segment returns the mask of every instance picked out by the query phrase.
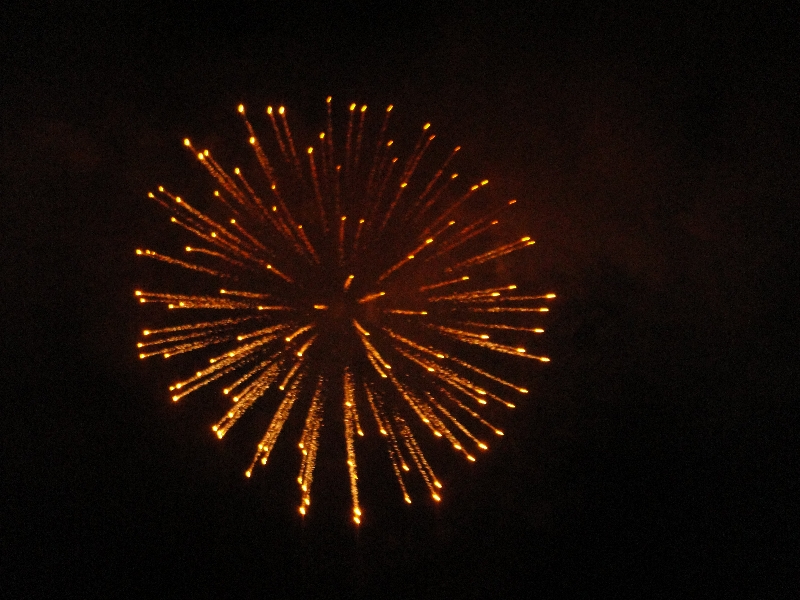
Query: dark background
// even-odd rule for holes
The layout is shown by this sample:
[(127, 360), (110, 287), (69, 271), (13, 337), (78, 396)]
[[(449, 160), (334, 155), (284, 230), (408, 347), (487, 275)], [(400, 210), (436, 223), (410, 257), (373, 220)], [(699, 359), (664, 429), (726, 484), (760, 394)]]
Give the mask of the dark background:
[[(84, 4), (54, 2), (2, 9), (1, 165), (3, 369), (1, 589), (11, 596), (207, 595), (411, 597), (797, 596), (798, 592), (798, 410), (797, 270), (798, 94), (797, 9), (785, 6), (697, 9), (578, 8), (559, 1), (518, 10), (496, 5), (318, 5), (247, 3), (238, 6), (165, 8), (135, 2)], [(274, 471), (244, 482), (240, 455), (212, 440), (202, 403), (175, 408), (163, 391), (169, 372), (134, 359), (141, 316), (130, 295), (146, 270), (131, 253), (161, 215), (143, 194), (162, 181), (177, 188), (197, 175), (179, 142), (187, 135), (234, 152), (245, 146), (234, 106), (286, 103), (297, 123), (319, 123), (327, 94), (377, 107), (393, 101), (407, 132), (429, 119), (446, 140), (464, 145), (467, 164), (497, 184), (498, 195), (525, 201), (524, 224), (536, 241), (529, 278), (560, 294), (546, 325), (551, 365), (530, 375), (535, 387), (485, 461), (447, 473), (449, 493), (441, 507), (376, 507), (357, 535), (342, 512), (299, 524), (293, 483)]]

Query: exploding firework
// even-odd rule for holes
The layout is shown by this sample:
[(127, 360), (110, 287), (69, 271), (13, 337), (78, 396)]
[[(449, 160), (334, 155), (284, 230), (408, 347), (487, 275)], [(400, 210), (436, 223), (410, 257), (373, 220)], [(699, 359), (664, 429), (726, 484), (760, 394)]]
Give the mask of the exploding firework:
[(450, 166), (460, 149), (456, 147), (420, 178), (434, 138), (427, 123), (406, 159), (397, 158), (388, 131), (392, 105), (382, 115), (376, 137), (367, 135), (366, 106), (350, 105), (342, 144), (335, 146), (331, 98), (327, 99), (327, 121), (314, 146), (298, 150), (283, 107), (266, 109), (265, 128), (273, 134), (260, 140), (242, 105), (238, 106), (254, 154), (253, 169), (226, 169), (205, 149), (196, 149), (188, 138), (183, 142), (217, 184), (201, 208), (161, 187), (147, 195), (170, 213), (171, 222), (195, 238), (181, 259), (149, 249), (137, 249), (136, 254), (185, 270), (199, 292), (135, 291), (139, 303), (195, 315), (191, 322), (143, 330), (138, 356), (168, 358), (194, 351), (208, 352), (198, 370), (169, 386), (175, 403), (214, 382), (231, 404), (212, 429), (220, 440), (258, 401), (277, 407), (244, 475), (251, 477), (257, 464), (266, 464), (290, 415), (298, 412), (300, 513), (307, 513), (324, 421), (343, 422), (343, 451), (348, 469), (354, 523), (363, 520), (358, 491), (358, 439), (368, 434), (383, 437), (400, 496), (410, 505), (413, 491), (426, 489), (434, 501), (441, 501), (442, 486), (420, 444), (420, 432), (448, 445), (470, 462), (488, 448), (487, 438), (504, 434), (494, 423), (499, 409), (514, 409), (513, 397), (529, 391), (497, 373), (506, 360), (549, 362), (549, 358), (533, 354), (523, 344), (542, 332), (533, 314), (547, 312), (546, 301), (556, 296), (520, 290), (496, 268), (501, 258), (535, 244), (528, 236), (508, 238), (509, 210), (517, 200), (492, 203), (483, 191), (487, 180), (462, 185)]

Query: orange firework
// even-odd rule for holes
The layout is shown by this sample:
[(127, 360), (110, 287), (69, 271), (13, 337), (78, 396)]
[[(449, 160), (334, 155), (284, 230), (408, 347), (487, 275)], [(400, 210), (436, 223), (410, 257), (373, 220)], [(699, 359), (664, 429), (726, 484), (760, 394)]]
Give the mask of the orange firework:
[(300, 514), (307, 514), (324, 419), (343, 420), (343, 450), (348, 468), (353, 520), (358, 525), (364, 517), (359, 501), (357, 457), (360, 436), (375, 435), (383, 438), (400, 495), (410, 505), (414, 490), (425, 490), (436, 503), (442, 499), (442, 486), (423, 450), (423, 444), (446, 443), (470, 462), (488, 448), (487, 436), (504, 434), (493, 424), (499, 409), (515, 408), (513, 397), (529, 391), (506, 378), (514, 360), (548, 362), (549, 358), (531, 353), (525, 344), (544, 330), (532, 321), (554, 295), (521, 290), (513, 282), (499, 280), (497, 261), (535, 244), (528, 236), (508, 238), (504, 211), (517, 201), (494, 202), (486, 197), (487, 179), (463, 186), (449, 167), (460, 146), (422, 177), (434, 138), (426, 122), (406, 159), (395, 155), (395, 142), (387, 137), (392, 106), (385, 109), (376, 138), (370, 138), (366, 106), (350, 105), (343, 148), (334, 144), (332, 105), (328, 97), (326, 125), (316, 145), (299, 152), (284, 107), (267, 107), (264, 127), (274, 135), (260, 140), (242, 105), (238, 106), (254, 155), (251, 168), (224, 168), (207, 149), (196, 149), (188, 138), (184, 143), (217, 184), (211, 195), (195, 204), (160, 187), (148, 195), (170, 213), (171, 222), (193, 237), (181, 259), (144, 248), (135, 253), (185, 270), (199, 292), (135, 291), (138, 302), (171, 312), (192, 311), (192, 322), (143, 330), (139, 358), (207, 351), (203, 365), (169, 387), (175, 403), (216, 381), (231, 406), (211, 428), (220, 440), (259, 399), (272, 398), (277, 407), (244, 475), (251, 477), (257, 464), (266, 464), (285, 425), (298, 411)]

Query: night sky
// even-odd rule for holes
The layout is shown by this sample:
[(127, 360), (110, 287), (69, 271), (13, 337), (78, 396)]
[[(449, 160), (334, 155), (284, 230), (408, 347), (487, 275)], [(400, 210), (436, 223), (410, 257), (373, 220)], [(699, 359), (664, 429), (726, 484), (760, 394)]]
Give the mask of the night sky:
[[(797, 9), (786, 6), (683, 10), (577, 9), (559, 1), (525, 10), (474, 5), (344, 4), (336, 7), (258, 2), (208, 9), (192, 2), (182, 10), (133, 2), (72, 6), (59, 2), (4, 8), (0, 28), (0, 174), (3, 405), (0, 596), (195, 596), (465, 598), (546, 597), (796, 597), (800, 592), (800, 456), (792, 442), (798, 430), (798, 93)], [(518, 225), (536, 240), (523, 279), (559, 296), (547, 318), (544, 348), (553, 362), (524, 374), (532, 394), (505, 423), (506, 437), (472, 468), (437, 454), (449, 492), (439, 507), (420, 501), (407, 510), (391, 493), (364, 478), (361, 494), (370, 516), (357, 533), (348, 519), (345, 476), (315, 479), (318, 514), (303, 525), (296, 512), (295, 453), (287, 440), (270, 466), (245, 481), (241, 447), (216, 441), (207, 427), (217, 415), (201, 396), (176, 406), (167, 397), (170, 368), (137, 360), (135, 343), (144, 318), (131, 295), (149, 270), (132, 252), (164, 216), (144, 195), (157, 184), (192, 190), (199, 172), (180, 142), (186, 136), (233, 156), (248, 150), (235, 107), (286, 103), (297, 126), (319, 127), (327, 94), (341, 104), (396, 105), (398, 130), (411, 132), (428, 120), (451, 145), (463, 145), (465, 168), (491, 179), (496, 195), (525, 203)]]

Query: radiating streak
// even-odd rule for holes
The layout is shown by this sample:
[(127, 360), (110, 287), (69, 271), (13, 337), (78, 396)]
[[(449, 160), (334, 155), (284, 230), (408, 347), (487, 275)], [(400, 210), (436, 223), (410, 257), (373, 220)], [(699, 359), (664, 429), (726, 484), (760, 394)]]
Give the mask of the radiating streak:
[(415, 148), (407, 162), (404, 170), (400, 177), (400, 179), (396, 194), (386, 212), (383, 220), (377, 232), (382, 231), (390, 220), (399, 201), (423, 154), (435, 136), (432, 135), (427, 138), (423, 145), (423, 140), (425, 137), (425, 132), (429, 127), (431, 123), (427, 123), (423, 128), (423, 133)]
[(189, 387), (182, 391), (173, 395), (172, 398), (173, 402), (177, 402), (182, 398), (196, 390), (221, 377), (227, 372), (222, 371), (221, 372), (213, 374), (204, 380), (199, 382), (194, 385)]
[[(218, 327), (223, 327), (259, 318), (255, 316), (245, 316), (238, 318), (228, 318), (214, 321), (188, 324), (156, 329), (147, 329), (142, 332), (144, 336), (180, 331), (193, 330)], [(141, 295), (142, 292), (138, 291), (134, 295)]]
[(435, 289), (456, 283), (469, 280), (469, 276), (463, 276), (454, 279), (450, 279), (445, 281), (427, 285), (418, 288), (419, 291), (427, 291)]
[(219, 190), (214, 190), (213, 196), (227, 209), (236, 217), (242, 217), (242, 213), (230, 202), (224, 196)]
[(351, 145), (353, 122), (354, 112), (356, 107), (356, 103), (352, 103), (349, 108), (349, 114), (346, 134), (345, 151), (345, 162), (344, 167), (346, 175), (349, 175), (351, 162)]
[[(247, 378), (248, 380), (254, 375), (258, 375), (249, 383), (242, 390), (231, 396), (232, 402), (243, 407), (242, 411), (253, 404), (256, 400), (262, 396), (271, 385), (277, 381), (281, 369), (286, 360), (279, 352), (275, 352), (268, 360), (264, 361), (250, 372), (252, 376)], [(237, 381), (236, 388), (247, 380), (241, 382)], [(227, 388), (229, 393), (235, 388)]]
[(427, 135), (427, 138), (425, 133), (429, 128), (431, 123), (427, 123), (423, 128), (423, 133), (417, 145), (417, 149), (413, 152), (407, 163), (406, 168), (401, 178), (402, 182), (406, 183), (410, 181), (418, 165), (431, 142), (435, 139), (435, 135)]
[(465, 292), (461, 292), (444, 296), (432, 297), (426, 299), (430, 302), (447, 301), (449, 300), (458, 301), (468, 301), (478, 299), (488, 299), (491, 301), (499, 300), (499, 296), (501, 296), (502, 292), (516, 289), (516, 285), (513, 284), (505, 286)]
[[(334, 192), (335, 216), (338, 218), (342, 216), (341, 189), (341, 165), (337, 165), (334, 171)], [(325, 232), (328, 232), (327, 224), (325, 224)]]
[[(400, 335), (388, 328), (383, 328), (391, 337), (419, 351), (439, 359), (446, 359), (455, 362), (461, 366), (522, 393), (528, 393), (527, 389), (518, 386), (469, 363), (451, 355), (442, 352), (433, 348), (424, 346)], [(483, 388), (475, 386), (474, 390), (483, 395), (487, 393)], [(464, 379), (464, 384), (475, 385), (465, 380)], [(420, 364), (425, 368), (429, 368), (430, 365)]]
[(536, 300), (542, 299), (546, 299), (549, 297), (540, 295), (536, 296), (530, 295), (532, 296), (503, 296), (496, 298), (488, 299), (484, 298), (473, 300), (473, 302), (481, 303), (492, 302), (518, 302)]
[(294, 338), (311, 329), (315, 327), (315, 323), (310, 323), (299, 328), (284, 338), (286, 342), (291, 342)]
[[(487, 450), (488, 446), (480, 440), (464, 425), (445, 408), (442, 404), (437, 401), (429, 391), (424, 392), (428, 398), (430, 403), (443, 413), (460, 431), (474, 442), (481, 450)], [(468, 460), (474, 461), (475, 459), (460, 444), (457, 439), (454, 443), (454, 448), (457, 450), (463, 451)]]
[(514, 347), (488, 341), (474, 337), (474, 334), (470, 335), (464, 335), (465, 332), (441, 326), (429, 325), (428, 326), (437, 330), (454, 339), (470, 344), (486, 348), (496, 352), (537, 360), (544, 362), (550, 362), (549, 357), (531, 355), (527, 353), (525, 348)]
[(231, 219), (230, 224), (234, 226), (240, 234), (244, 236), (247, 240), (259, 249), (265, 252), (269, 252), (269, 250), (260, 242), (248, 232), (239, 224), (237, 223), (235, 219)]
[[(152, 192), (148, 192), (147, 196), (156, 202), (168, 211), (174, 214), (177, 214), (177, 211), (170, 204), (163, 200), (159, 198)], [(163, 190), (163, 186), (161, 189)]]
[(302, 179), (302, 172), (299, 160), (296, 151), (286, 115), (285, 107), (281, 106), (278, 111), (281, 118), (284, 129), (296, 171), (298, 179)]
[(399, 421), (401, 438), (402, 438), (426, 484), (431, 492), (433, 499), (438, 502), (442, 499), (437, 492), (437, 488), (441, 488), (441, 485), (436, 478), (429, 464), (425, 458), (410, 429), (403, 419), (399, 415), (395, 415), (395, 419)]
[[(437, 437), (442, 437), (446, 428), (444, 424), (432, 410), (428, 404), (411, 391), (408, 387), (401, 383), (391, 374), (389, 374), (389, 379), (395, 386), (399, 393), (421, 420), (431, 431)], [(448, 435), (453, 435), (448, 431)]]
[(216, 232), (210, 232), (210, 234), (206, 234), (194, 227), (180, 220), (175, 217), (171, 217), (171, 222), (195, 235), (201, 239), (212, 244), (223, 248), (235, 254), (252, 262), (257, 262), (258, 260), (255, 256), (240, 246), (237, 246), (226, 240), (216, 235)]
[(180, 391), (177, 395), (172, 397), (174, 401), (201, 387), (212, 379), (206, 379), (212, 377), (216, 380), (216, 374), (221, 372), (226, 373), (238, 367), (236, 365), (270, 342), (275, 340), (276, 336), (269, 336), (260, 339), (223, 354), (215, 359), (211, 359), (212, 363), (209, 367), (197, 372), (194, 376), (188, 379), (177, 383), (171, 386), (170, 390), (181, 390), (186, 386), (198, 382), (204, 382), (197, 385), (192, 385), (191, 389)]
[(521, 240), (504, 245), (461, 262), (444, 270), (450, 272), (461, 268), (475, 266), (495, 259), (533, 244), (536, 243), (528, 237), (523, 237)]
[(292, 163), (287, 152), (286, 147), (283, 141), (279, 127), (275, 118), (274, 113), (272, 106), (268, 106), (266, 110), (271, 122), (275, 135), (277, 141), (282, 155), (284, 159), (288, 163)]
[(211, 429), (216, 433), (217, 437), (221, 439), (227, 432), (241, 417), (266, 391), (275, 381), (279, 373), (280, 362), (270, 364), (266, 369), (237, 399), (237, 401), (216, 424)]
[(500, 222), (494, 217), (498, 214), (517, 202), (517, 200), (512, 199), (505, 204), (496, 208), (488, 214), (475, 221), (461, 231), (455, 239), (445, 244), (433, 255), (426, 260), (432, 259), (442, 255), (462, 245), (487, 231)]
[(195, 308), (222, 309), (236, 310), (237, 309), (251, 309), (256, 307), (251, 303), (232, 300), (210, 296), (196, 296), (172, 294), (160, 294), (144, 292), (138, 295), (140, 303), (155, 303), (166, 304), (169, 309)]
[[(279, 350), (265, 360), (262, 361), (256, 365), (250, 370), (223, 389), (223, 394), (228, 395), (257, 374), (268, 368), (283, 351)], [(240, 395), (231, 395), (233, 402), (237, 402), (241, 400)], [(245, 394), (247, 390), (241, 393)]]
[[(453, 173), (428, 200), (418, 213), (418, 219), (421, 214), (425, 213), (436, 204), (439, 199), (449, 188), (452, 182), (458, 177), (458, 173)], [(439, 220), (438, 219), (432, 223), (424, 230), (422, 234), (426, 235), (438, 224)]]
[(540, 328), (529, 328), (498, 324), (490, 324), (481, 322), (467, 321), (458, 323), (461, 325), (497, 329), (535, 333), (539, 334), (544, 333), (544, 329)]
[(356, 320), (353, 320), (352, 322), (354, 326), (360, 334), (367, 336), (370, 336), (369, 332), (364, 329)]
[(469, 391), (470, 397), (474, 397), (480, 404), (488, 404), (481, 396), (487, 396), (487, 391), (447, 368), (435, 363), (428, 362), (398, 346), (396, 350), (407, 359), (421, 367), (432, 376), (439, 379), (443, 382), (453, 386), (462, 391)]
[(434, 242), (434, 238), (429, 238), (412, 250), (407, 256), (391, 267), (379, 277), (377, 281), (380, 282), (415, 258), (418, 253)]
[(352, 282), (355, 277), (356, 276), (352, 274), (348, 276), (343, 285), (343, 291), (347, 291), (352, 283)]
[(426, 315), (429, 313), (426, 311), (417, 311), (401, 309), (388, 309), (383, 312), (395, 314), (410, 315)]
[(501, 378), (462, 360), (452, 356), (447, 357), (454, 362), (462, 366), (501, 384), (507, 387), (514, 389), (520, 393), (527, 394), (528, 390)]
[[(419, 196), (419, 201), (423, 201), (433, 188), (433, 187), (442, 175), (447, 167), (461, 148), (461, 146), (456, 146), (444, 162), (439, 170), (434, 175), (432, 179), (428, 183), (425, 188)], [(425, 212), (426, 208), (422, 208), (414, 217), (418, 220)], [(417, 204), (416, 204), (410, 208), (415, 209)]]
[(308, 151), (309, 163), (312, 176), (313, 187), (314, 187), (315, 200), (319, 214), (321, 224), (323, 228), (327, 228), (327, 221), (319, 184), (316, 166), (314, 159), (313, 148), (309, 146)]
[(381, 159), (381, 153), (384, 148), (383, 142), (392, 108), (393, 106), (389, 105), (384, 114), (384, 118), (379, 132), (375, 151), (367, 180), (365, 191), (368, 197), (372, 195), (372, 186), (377, 167)]
[(420, 238), (431, 237), (435, 238), (446, 232), (446, 230), (453, 226), (456, 222), (455, 220), (451, 220), (441, 225), (440, 225), (438, 229), (434, 229), (430, 231), (427, 229), (422, 233), (425, 235), (421, 235)]
[(345, 368), (344, 375), (344, 415), (345, 439), (347, 454), (347, 462), (349, 475), (353, 512), (353, 520), (356, 524), (360, 524), (362, 513), (359, 504), (357, 483), (358, 477), (353, 435), (356, 417), (354, 417), (355, 405), (355, 389), (349, 369)]
[(137, 348), (149, 347), (166, 343), (170, 343), (178, 341), (182, 341), (188, 339), (193, 339), (210, 335), (215, 332), (197, 332), (186, 334), (187, 335), (171, 336), (166, 338), (144, 342), (137, 343)]
[(139, 354), (140, 359), (148, 358), (152, 356), (161, 355), (166, 358), (187, 352), (231, 340), (232, 336), (226, 337), (217, 336), (182, 344), (178, 344), (173, 346), (164, 347), (157, 350), (148, 352), (146, 351)]
[(503, 435), (503, 432), (490, 423), (472, 409), (464, 404), (450, 392), (444, 388), (440, 388), (440, 392), (461, 409), (472, 416), (474, 419), (493, 431), (497, 435)]
[(305, 361), (305, 356), (300, 355), (298, 359), (289, 370), (279, 386), (279, 390), (284, 390), (291, 380), (293, 376), (297, 373), (299, 369)]
[(305, 247), (313, 259), (314, 262), (318, 264), (320, 263), (320, 259), (310, 241), (306, 235), (302, 225), (298, 225), (297, 228), (298, 233)]
[(388, 376), (386, 372), (382, 368), (379, 361), (375, 359), (371, 353), (367, 353), (368, 360), (379, 375), (383, 378), (387, 378)]
[(360, 158), (360, 153), (362, 142), (363, 132), (365, 117), (367, 106), (363, 105), (360, 111), (361, 113), (358, 127), (358, 131), (356, 139), (356, 145), (354, 153), (353, 171), (356, 172), (358, 171), (359, 162)]
[(469, 226), (460, 232), (457, 238), (439, 248), (437, 252), (428, 257), (426, 260), (428, 260), (439, 257), (464, 244), (487, 231), (493, 226), (498, 224), (499, 220), (493, 220), (487, 224), (469, 232)]
[(447, 220), (450, 216), (453, 213), (461, 206), (477, 191), (484, 186), (488, 184), (488, 180), (484, 180), (470, 187), (469, 190), (452, 203), (440, 216), (433, 221), (432, 227), (434, 227), (443, 221)]
[(263, 202), (246, 180), (240, 168), (235, 167), (234, 172), (239, 178), (243, 186), (249, 195), (249, 199), (253, 201), (257, 206), (260, 209), (256, 218), (260, 219), (262, 215), (266, 215), (269, 219), (270, 216), (263, 203)]
[(322, 408), (323, 404), (321, 398), (323, 379), (320, 375), (317, 382), (317, 386), (308, 411), (300, 443), (298, 445), (302, 454), (300, 472), (298, 476), (298, 483), (301, 489), (301, 504), (298, 510), (302, 515), (306, 514), (307, 508), (310, 504), (311, 492), (311, 487), (319, 444), (318, 440), (322, 423)]
[(408, 472), (408, 468), (400, 452), (394, 432), (389, 418), (383, 414), (377, 403), (377, 399), (374, 393), (366, 383), (364, 383), (364, 391), (381, 434), (388, 438), (388, 449), (393, 471), (403, 494), (405, 502), (411, 504), (411, 498), (408, 492), (402, 475), (401, 466)]
[(332, 108), (331, 101), (332, 99), (329, 95), (326, 100), (326, 104), (327, 118), (326, 122), (327, 140), (327, 144), (328, 150), (327, 155), (331, 163), (331, 171), (335, 162), (334, 153), (333, 138), (332, 115)]
[(189, 139), (184, 139), (184, 144), (193, 154), (219, 184), (232, 196), (241, 203), (241, 194), (233, 182), (218, 166), (211, 158), (207, 150), (203, 152), (198, 152), (192, 145)]
[(315, 334), (304, 343), (301, 347), (296, 353), (297, 357), (302, 357), (308, 349), (313, 343), (317, 338), (317, 334)]
[(289, 283), (294, 283), (293, 279), (270, 264), (266, 264), (266, 269), (278, 276)]
[[(387, 168), (383, 177), (380, 181), (379, 187), (376, 195), (374, 204), (372, 209), (376, 209), (382, 199), (383, 193), (388, 182), (392, 174), (394, 167), (398, 160), (398, 158), (396, 157), (390, 160)], [(368, 219), (368, 223), (371, 223), (372, 219)], [(383, 165), (382, 168), (383, 171)]]
[(266, 433), (259, 444), (252, 463), (245, 474), (249, 477), (253, 467), (258, 460), (264, 465), (266, 464), (277, 439), (283, 427), (291, 409), (299, 394), (299, 387), (304, 375), (300, 374), (292, 383), (284, 398), (273, 417)]
[(338, 236), (338, 252), (339, 264), (342, 265), (344, 261), (344, 245), (346, 216), (341, 216), (339, 221)]
[(471, 312), (489, 313), (512, 312), (549, 312), (549, 308), (545, 307), (532, 308), (528, 307), (503, 307), (481, 308), (475, 308), (471, 307), (467, 309)]
[[(464, 448), (462, 444), (433, 409), (432, 407), (436, 407), (445, 412), (440, 406), (433, 396), (426, 390), (424, 394), (428, 402), (424, 405), (427, 418), (436, 424), (438, 436), (444, 437), (448, 441), (449, 441), (455, 450), (463, 452), (468, 459), (474, 461), (474, 459)], [(448, 413), (448, 415), (453, 423), (462, 429), (467, 430)]]
[[(253, 215), (253, 207), (236, 183), (214, 159), (207, 149), (202, 152), (197, 154), (197, 158), (207, 169), (231, 196), (245, 209)], [(257, 219), (258, 213), (255, 214)]]
[(273, 212), (279, 206), (283, 215), (286, 219), (287, 223), (283, 223), (283, 220), (278, 219), (285, 229), (288, 236), (293, 242), (293, 244), (298, 253), (303, 254), (295, 238), (294, 232), (298, 226), (282, 197), (276, 183), (273, 183), (270, 188), (277, 202), (277, 206), (273, 206)]
[[(223, 226), (193, 207), (183, 199), (170, 193), (160, 186), (159, 191), (167, 196), (175, 202), (179, 206), (201, 221), (206, 225), (212, 228), (212, 230), (220, 232), (231, 239), (235, 243), (241, 243), (241, 241), (226, 230)], [(210, 242), (222, 243), (222, 239), (211, 239)]]
[[(187, 221), (179, 220), (176, 216), (172, 216), (170, 221), (178, 226), (183, 228), (205, 241), (234, 253), (244, 258), (255, 260), (253, 256), (242, 247), (242, 240), (231, 233), (220, 224), (194, 209), (181, 198), (166, 191), (163, 186), (159, 186), (159, 191), (175, 202), (174, 206), (184, 208), (191, 216), (181, 213), (176, 209), (172, 211), (174, 215), (178, 215)], [(211, 231), (200, 231), (204, 227), (210, 227)], [(197, 217), (201, 221), (193, 221)]]
[(219, 294), (238, 296), (250, 298), (261, 299), (265, 299), (271, 297), (271, 294), (265, 294), (253, 292), (245, 291), (231, 290), (221, 289)]
[(359, 221), (354, 237), (352, 247), (352, 253), (356, 252), (358, 248), (358, 244), (365, 221), (362, 217)]
[(240, 104), (237, 111), (242, 115), (243, 120), (247, 128), (249, 135), (249, 141), (253, 148), (260, 166), (270, 185), (274, 183), (273, 171), (268, 159), (259, 141), (251, 124), (245, 115), (245, 111), (244, 106)]
[(208, 255), (216, 257), (229, 263), (240, 267), (244, 267), (244, 264), (236, 260), (231, 258), (224, 254), (203, 248), (198, 248), (188, 246), (185, 248), (186, 252), (194, 252)]
[(377, 299), (385, 295), (385, 292), (381, 291), (381, 292), (372, 293), (365, 296), (358, 300), (358, 303), (364, 303), (372, 301)]
[[(360, 338), (367, 351), (367, 356), (373, 360), (373, 366), (376, 362), (386, 370), (390, 370), (391, 366), (385, 361), (381, 355), (367, 339), (368, 333), (355, 321), (353, 321)], [(386, 377), (386, 374), (379, 369), (378, 370), (382, 377)]]
[(209, 274), (218, 277), (228, 278), (230, 275), (204, 267), (190, 263), (185, 262), (165, 255), (160, 254), (150, 250), (140, 250), (138, 248), (135, 254), (151, 258), (188, 269)]

